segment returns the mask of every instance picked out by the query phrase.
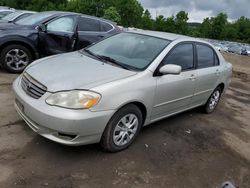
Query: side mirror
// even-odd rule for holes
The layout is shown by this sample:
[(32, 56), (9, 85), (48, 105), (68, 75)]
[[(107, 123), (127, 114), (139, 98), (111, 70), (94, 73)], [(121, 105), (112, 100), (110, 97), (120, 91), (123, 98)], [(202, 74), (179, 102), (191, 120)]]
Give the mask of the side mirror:
[(182, 69), (181, 66), (172, 64), (169, 64), (162, 66), (159, 71), (160, 73), (164, 75), (169, 74), (180, 74)]
[(38, 30), (43, 32), (47, 32), (47, 26), (45, 24), (41, 24), (37, 27), (38, 29)]

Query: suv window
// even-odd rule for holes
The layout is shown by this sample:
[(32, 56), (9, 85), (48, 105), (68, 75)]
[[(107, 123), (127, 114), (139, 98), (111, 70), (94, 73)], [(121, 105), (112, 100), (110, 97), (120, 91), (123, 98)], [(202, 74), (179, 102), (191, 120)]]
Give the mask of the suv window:
[(107, 32), (113, 29), (113, 28), (109, 23), (101, 22), (101, 30), (105, 32)]
[[(217, 57), (214, 52), (213, 49), (206, 45), (198, 44), (196, 45), (197, 51), (197, 64), (198, 68), (202, 68), (211, 67), (215, 65), (215, 62)], [(218, 59), (216, 60), (218, 61)], [(218, 64), (218, 62), (216, 63)]]
[(47, 24), (47, 29), (48, 31), (65, 32), (72, 32), (74, 31), (75, 23), (75, 18), (77, 17), (73, 16), (66, 16), (59, 18)]
[(182, 70), (186, 70), (193, 69), (194, 67), (193, 47), (193, 45), (191, 44), (180, 44), (171, 51), (169, 55), (164, 59), (163, 63), (166, 64), (173, 64), (178, 65), (182, 67)]
[(99, 20), (92, 19), (90, 18), (82, 17), (79, 19), (78, 30), (79, 31), (87, 31), (100, 32), (100, 24)]

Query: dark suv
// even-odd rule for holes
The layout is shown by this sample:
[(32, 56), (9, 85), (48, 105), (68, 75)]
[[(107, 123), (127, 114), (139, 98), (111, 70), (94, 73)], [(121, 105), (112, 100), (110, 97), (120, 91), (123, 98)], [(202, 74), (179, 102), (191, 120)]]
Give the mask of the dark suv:
[(120, 32), (120, 29), (113, 22), (99, 18), (75, 13), (63, 12), (54, 12), (41, 12), (22, 19), (14, 23), (0, 24), (0, 48), (1, 52), (0, 57), (0, 62), (3, 68), (8, 71), (14, 73), (21, 73), (29, 63), (38, 58), (47, 56), (81, 49), (103, 38)]

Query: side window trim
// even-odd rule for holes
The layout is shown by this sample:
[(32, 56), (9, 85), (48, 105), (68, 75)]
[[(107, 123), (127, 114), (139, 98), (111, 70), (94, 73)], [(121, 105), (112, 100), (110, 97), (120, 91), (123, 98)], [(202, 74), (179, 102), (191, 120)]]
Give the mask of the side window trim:
[[(205, 46), (209, 48), (213, 51), (213, 57), (214, 55), (213, 62), (213, 67), (218, 66), (220, 66), (220, 61), (216, 52), (214, 49), (215, 48), (213, 48), (208, 44), (200, 42), (196, 42), (194, 43), (195, 47), (195, 53), (196, 65), (196, 69), (201, 69), (208, 68), (210, 67), (203, 67), (199, 68), (198, 65), (198, 56), (197, 49), (197, 45), (201, 45)], [(218, 65), (215, 65), (215, 60), (217, 57)]]
[(180, 42), (173, 46), (172, 48), (165, 56), (159, 64), (155, 71), (154, 72), (153, 76), (155, 77), (156, 76), (162, 76), (159, 73), (159, 69), (163, 66), (164, 62), (165, 59), (168, 58), (168, 57), (176, 47), (177, 47), (184, 44), (190, 44), (192, 45), (193, 53), (193, 68), (191, 69), (182, 70), (181, 72), (183, 72), (192, 71), (196, 69), (196, 57), (195, 59), (196, 54), (195, 47), (195, 43), (192, 41), (183, 41), (185, 42)]

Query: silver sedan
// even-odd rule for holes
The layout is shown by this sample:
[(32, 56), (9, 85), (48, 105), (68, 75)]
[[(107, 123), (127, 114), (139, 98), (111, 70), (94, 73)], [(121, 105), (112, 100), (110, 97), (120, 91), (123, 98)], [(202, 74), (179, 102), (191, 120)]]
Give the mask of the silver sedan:
[(38, 60), (27, 67), (23, 74), (18, 77), (13, 84), (16, 99), (15, 104), (17, 111), (29, 126), (33, 130), (44, 137), (59, 143), (67, 145), (80, 145), (96, 143), (100, 142), (107, 151), (116, 152), (127, 148), (139, 134), (141, 127), (148, 125), (162, 119), (201, 105), (206, 113), (210, 113), (214, 111), (223, 93), (228, 87), (232, 71), (232, 67), (212, 45), (203, 41), (175, 34), (146, 31), (134, 31), (117, 34), (80, 51), (53, 56)]

